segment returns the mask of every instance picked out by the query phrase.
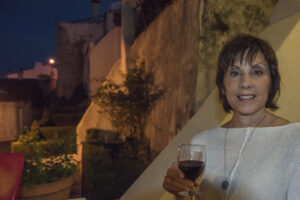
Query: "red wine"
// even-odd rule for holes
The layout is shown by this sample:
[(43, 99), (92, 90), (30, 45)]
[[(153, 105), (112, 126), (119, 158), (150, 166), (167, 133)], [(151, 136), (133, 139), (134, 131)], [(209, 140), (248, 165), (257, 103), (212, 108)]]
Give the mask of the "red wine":
[(193, 181), (200, 175), (203, 170), (205, 166), (205, 163), (202, 161), (188, 160), (184, 160), (186, 161), (180, 161), (179, 164), (179, 168), (184, 174), (186, 179), (192, 180)]

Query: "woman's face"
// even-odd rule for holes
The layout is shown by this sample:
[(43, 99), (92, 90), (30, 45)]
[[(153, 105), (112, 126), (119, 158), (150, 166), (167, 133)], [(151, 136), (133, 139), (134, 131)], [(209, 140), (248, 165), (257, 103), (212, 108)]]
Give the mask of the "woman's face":
[(233, 65), (229, 67), (224, 77), (224, 85), (226, 97), (227, 101), (231, 107), (234, 113), (238, 113), (242, 115), (251, 115), (265, 109), (266, 102), (267, 102), (271, 79), (270, 74), (267, 63), (262, 53), (258, 52), (252, 63), (249, 63), (243, 59), (241, 63), (240, 60), (236, 60)]

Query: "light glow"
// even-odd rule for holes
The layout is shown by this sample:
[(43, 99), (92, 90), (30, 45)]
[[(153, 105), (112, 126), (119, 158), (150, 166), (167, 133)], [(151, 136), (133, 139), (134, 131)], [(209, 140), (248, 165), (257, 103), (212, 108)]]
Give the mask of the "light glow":
[(52, 58), (50, 58), (49, 61), (50, 64), (55, 64), (55, 60)]

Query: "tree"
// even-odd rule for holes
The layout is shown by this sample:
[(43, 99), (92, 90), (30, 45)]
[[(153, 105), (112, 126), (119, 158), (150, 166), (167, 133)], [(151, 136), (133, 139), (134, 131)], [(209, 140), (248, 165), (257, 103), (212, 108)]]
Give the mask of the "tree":
[(146, 73), (145, 68), (145, 63), (141, 63), (139, 67), (136, 65), (129, 69), (127, 73), (123, 75), (124, 80), (122, 84), (118, 85), (110, 82), (108, 82), (99, 87), (95, 96), (94, 95), (94, 100), (100, 107), (99, 113), (105, 113), (110, 119), (112, 124), (120, 133), (124, 133), (142, 140), (143, 142), (145, 139), (145, 131), (146, 121), (150, 114), (158, 99), (163, 96), (163, 90), (154, 85), (154, 78), (153, 73), (150, 72)]

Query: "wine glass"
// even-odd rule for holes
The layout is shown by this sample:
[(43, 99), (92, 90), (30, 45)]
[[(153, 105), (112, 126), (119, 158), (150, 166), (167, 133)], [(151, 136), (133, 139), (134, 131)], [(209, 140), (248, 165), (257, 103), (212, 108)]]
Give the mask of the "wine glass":
[[(181, 144), (178, 149), (178, 156), (177, 154), (178, 160), (178, 166), (180, 170), (184, 173), (185, 178), (190, 180), (193, 181), (201, 174), (205, 167), (206, 158), (206, 154), (205, 145), (189, 144)], [(194, 191), (189, 191), (188, 194), (191, 198), (192, 200), (193, 196), (199, 195), (198, 192)]]

